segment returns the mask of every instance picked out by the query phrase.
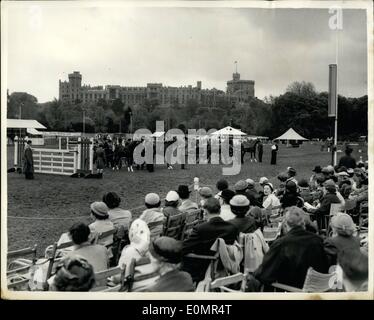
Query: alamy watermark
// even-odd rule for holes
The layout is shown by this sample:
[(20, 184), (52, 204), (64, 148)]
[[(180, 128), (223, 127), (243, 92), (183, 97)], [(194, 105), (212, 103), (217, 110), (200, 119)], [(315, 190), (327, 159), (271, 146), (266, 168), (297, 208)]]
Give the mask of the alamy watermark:
[[(201, 164), (223, 164), (227, 166), (222, 168), (222, 175), (235, 175), (241, 172), (241, 163), (242, 145), (240, 136), (222, 136), (213, 134), (218, 130), (212, 129), (208, 131), (204, 129), (188, 129), (186, 133), (179, 129), (171, 129), (164, 133), (157, 137), (148, 129), (138, 129), (133, 136), (133, 140), (141, 142), (136, 147), (133, 154), (134, 162), (139, 165), (145, 164), (166, 164), (173, 165), (178, 164), (182, 165), (187, 164), (196, 164), (197, 162)], [(164, 132), (164, 121), (156, 121), (156, 132)]]

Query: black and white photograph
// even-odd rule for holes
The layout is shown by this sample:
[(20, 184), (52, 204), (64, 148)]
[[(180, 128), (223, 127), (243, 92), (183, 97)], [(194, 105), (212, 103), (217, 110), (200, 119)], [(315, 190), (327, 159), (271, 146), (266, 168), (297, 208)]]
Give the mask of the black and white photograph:
[[(1, 79), (1, 297), (8, 299), (133, 299), (134, 293), (157, 299), (290, 299), (303, 300), (316, 295), (322, 299), (373, 299), (372, 229), (373, 189), (369, 182), (373, 177), (373, 2), (364, 1), (1, 1)], [(219, 304), (208, 312), (224, 311)], [(143, 314), (152, 314), (151, 306)]]

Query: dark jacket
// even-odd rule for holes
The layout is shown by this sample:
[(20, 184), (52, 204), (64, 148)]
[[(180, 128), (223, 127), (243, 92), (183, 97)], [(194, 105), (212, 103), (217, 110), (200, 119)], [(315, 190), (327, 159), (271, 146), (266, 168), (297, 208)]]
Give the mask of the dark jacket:
[(251, 188), (246, 190), (245, 194), (249, 200), (251, 205), (253, 206), (257, 206), (261, 208), (262, 208), (262, 201), (263, 203), (261, 196), (257, 191), (255, 188)]
[(160, 277), (153, 286), (149, 287), (144, 291), (151, 292), (191, 292), (195, 290), (191, 276), (187, 273), (176, 269), (165, 274)]
[(326, 238), (324, 242), (325, 251), (329, 260), (329, 266), (337, 264), (337, 257), (339, 253), (340, 252), (346, 249), (353, 249), (360, 250), (360, 240), (358, 237), (337, 235), (338, 236), (334, 237)]
[[(208, 221), (199, 225), (194, 228), (189, 236), (183, 243), (183, 256), (189, 253), (193, 253), (201, 255), (214, 255), (214, 252), (210, 250), (211, 247), (216, 240), (216, 239), (221, 238), (225, 240), (226, 244), (233, 244), (238, 237), (240, 231), (232, 223), (225, 221), (219, 217), (213, 217)], [(209, 264), (209, 260), (202, 260), (192, 259), (184, 257), (183, 260), (183, 265), (182, 269), (190, 273), (194, 281), (199, 281), (203, 279), (207, 268)]]
[(324, 249), (322, 238), (317, 235), (304, 230), (302, 227), (294, 227), (284, 236), (277, 240), (271, 245), (270, 249), (265, 255), (262, 263), (254, 274), (257, 279), (264, 284), (269, 284), (277, 282), (299, 288), (303, 287), (306, 274), (309, 267), (313, 267), (317, 271), (323, 273), (328, 273), (328, 267), (327, 258)]
[(237, 217), (233, 219), (228, 221), (229, 222), (236, 226), (238, 228), (239, 232), (246, 233), (251, 233), (255, 231), (257, 229), (256, 226), (254, 218), (250, 216), (246, 216), (244, 217)]
[(33, 173), (34, 171), (34, 166), (32, 149), (30, 148), (25, 148), (24, 152), (24, 156), (23, 158), (24, 162), (23, 167), (23, 172), (26, 173)]
[(316, 215), (329, 215), (330, 213), (330, 208), (332, 203), (340, 203), (340, 201), (336, 194), (328, 192), (327, 194), (322, 197), (320, 204), (320, 207), (313, 213)]
[(352, 169), (356, 168), (356, 161), (352, 156), (346, 155), (340, 158), (338, 166), (341, 167), (343, 166), (347, 168), (347, 169), (352, 168)]

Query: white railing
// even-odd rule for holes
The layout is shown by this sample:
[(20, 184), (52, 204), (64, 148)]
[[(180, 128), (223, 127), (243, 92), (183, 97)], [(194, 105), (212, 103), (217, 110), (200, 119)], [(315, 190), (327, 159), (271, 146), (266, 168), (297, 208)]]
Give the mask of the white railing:
[(34, 171), (37, 173), (43, 173), (65, 175), (70, 175), (76, 173), (77, 169), (77, 152), (74, 150), (62, 150), (38, 148), (33, 148)]

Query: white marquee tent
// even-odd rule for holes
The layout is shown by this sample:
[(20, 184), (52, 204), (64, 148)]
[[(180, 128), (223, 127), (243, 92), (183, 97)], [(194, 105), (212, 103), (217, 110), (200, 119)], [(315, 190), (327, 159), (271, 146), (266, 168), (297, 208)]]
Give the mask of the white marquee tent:
[(229, 126), (226, 127), (221, 129), (217, 131), (212, 133), (211, 135), (216, 136), (243, 136), (247, 134), (237, 129), (233, 128)]
[(293, 140), (304, 141), (308, 140), (297, 133), (294, 129), (291, 128), (288, 130), (282, 135), (275, 139), (273, 140)]

